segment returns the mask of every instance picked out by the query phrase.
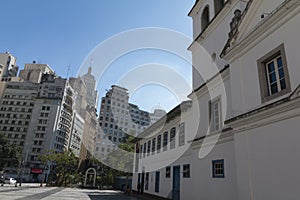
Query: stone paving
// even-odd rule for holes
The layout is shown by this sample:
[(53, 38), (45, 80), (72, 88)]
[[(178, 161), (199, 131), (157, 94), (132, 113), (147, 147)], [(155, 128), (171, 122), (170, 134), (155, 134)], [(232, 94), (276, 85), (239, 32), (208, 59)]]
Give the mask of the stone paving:
[(146, 200), (145, 197), (127, 196), (122, 193), (118, 191), (110, 190), (93, 190), (73, 188), (69, 188), (47, 187), (41, 187), (36, 183), (34, 184), (24, 184), (20, 187), (16, 187), (13, 185), (5, 185), (2, 187), (0, 187), (0, 200), (37, 200), (41, 199), (46, 200), (72, 200), (76, 199), (81, 200)]

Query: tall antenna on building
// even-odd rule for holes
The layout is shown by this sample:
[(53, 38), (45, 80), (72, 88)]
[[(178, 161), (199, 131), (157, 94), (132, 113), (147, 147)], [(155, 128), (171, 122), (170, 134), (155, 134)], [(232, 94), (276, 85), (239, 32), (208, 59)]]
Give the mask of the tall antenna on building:
[(90, 67), (93, 67), (94, 61), (92, 57), (90, 60)]
[(90, 60), (90, 66), (88, 68), (88, 74), (91, 74), (92, 73), (92, 69), (94, 62), (92, 57)]
[(70, 70), (70, 65), (68, 65), (66, 78), (68, 79), (69, 74)]

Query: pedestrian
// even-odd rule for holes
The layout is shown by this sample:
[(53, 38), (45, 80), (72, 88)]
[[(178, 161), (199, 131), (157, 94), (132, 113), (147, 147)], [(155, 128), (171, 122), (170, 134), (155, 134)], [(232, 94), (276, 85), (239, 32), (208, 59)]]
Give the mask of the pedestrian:
[(138, 182), (137, 186), (138, 194), (140, 194), (141, 186), (140, 182)]
[(127, 187), (125, 194), (127, 194), (127, 196), (129, 196), (131, 191), (130, 192), (130, 188), (128, 184)]

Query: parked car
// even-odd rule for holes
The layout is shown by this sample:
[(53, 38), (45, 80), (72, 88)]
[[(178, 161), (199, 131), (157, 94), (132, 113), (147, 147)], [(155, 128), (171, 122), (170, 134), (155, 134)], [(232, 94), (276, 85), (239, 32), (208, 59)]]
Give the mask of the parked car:
[(3, 181), (7, 184), (15, 184), (17, 182), (16, 179), (12, 178), (5, 178), (5, 181)]

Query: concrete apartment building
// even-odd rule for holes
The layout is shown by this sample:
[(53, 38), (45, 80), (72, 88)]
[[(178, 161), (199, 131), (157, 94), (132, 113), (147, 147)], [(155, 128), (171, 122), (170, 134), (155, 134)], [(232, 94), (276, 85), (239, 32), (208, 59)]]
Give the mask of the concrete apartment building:
[(86, 94), (86, 100), (88, 104), (92, 107), (97, 108), (98, 100), (98, 93), (96, 89), (96, 82), (95, 78), (92, 74), (92, 67), (89, 67), (87, 73), (80, 77), (86, 86), (87, 93)]
[[(295, 199), (299, 199), (299, 175), (294, 173), (300, 166), (300, 162), (296, 159), (300, 148), (298, 142), (300, 138), (298, 133), (300, 117), (300, 72), (298, 55), (300, 42), (297, 37), (300, 33), (299, 25), (300, 19), (300, 2), (296, 0), (266, 0), (260, 1), (246, 0), (197, 0), (189, 13), (193, 20), (193, 41), (188, 49), (192, 52), (193, 60), (193, 91), (189, 96), (191, 100), (191, 107), (187, 109), (178, 109), (182, 104), (172, 110), (167, 114), (167, 118), (163, 124), (155, 123), (142, 133), (143, 138), (136, 140), (135, 171), (132, 188), (136, 190), (139, 182), (144, 193), (167, 199), (227, 199), (234, 200)], [(181, 123), (185, 124), (183, 130), (178, 127)], [(205, 71), (210, 73), (204, 75), (199, 73)], [(207, 58), (199, 55), (207, 54)], [(179, 145), (185, 140), (184, 146)]]
[[(82, 77), (66, 79), (57, 76), (54, 72), (47, 64), (34, 63), (25, 64), (25, 68), (21, 70), (17, 77), (18, 69), (16, 65), (16, 58), (11, 54), (7, 52), (0, 55), (0, 131), (6, 135), (11, 142), (22, 148), (22, 164), (23, 179), (30, 181), (40, 181), (44, 176), (47, 180), (50, 170), (43, 170), (50, 167), (41, 165), (37, 158), (37, 156), (49, 150), (53, 150), (59, 153), (70, 148), (81, 161), (92, 158), (94, 153), (95, 137), (98, 127), (96, 110), (97, 104), (96, 80), (92, 74), (91, 66), (88, 70)], [(17, 177), (20, 170), (8, 165), (5, 169), (6, 174), (11, 174)]]
[[(61, 152), (70, 148), (75, 154), (82, 161), (92, 157), (94, 153), (95, 136), (98, 128), (96, 109), (97, 97), (97, 92), (95, 89), (95, 80), (91, 74), (91, 69), (83, 77), (73, 78), (69, 80), (58, 77), (50, 67), (46, 64), (41, 64), (33, 62), (25, 65), (24, 69), (21, 70), (18, 77), (14, 77), (9, 75), (5, 75), (0, 83), (0, 93), (1, 97), (0, 106), (0, 131), (8, 137), (11, 143), (18, 145), (23, 149), (22, 154), (22, 163), (23, 179), (30, 181), (39, 181), (44, 177), (47, 179), (51, 172), (44, 167), (37, 159), (37, 156), (48, 150), (54, 150), (57, 152)], [(6, 173), (15, 175), (19, 173), (18, 169), (6, 166)], [(93, 85), (93, 88), (88, 88)], [(13, 56), (9, 54), (13, 59)]]
[[(129, 97), (127, 89), (116, 85), (113, 85), (110, 90), (108, 90), (105, 96), (101, 98), (100, 110), (99, 117), (99, 124), (100, 128), (96, 138), (95, 155), (97, 157), (104, 157), (115, 149), (117, 148), (118, 144), (125, 141), (126, 133), (133, 135), (136, 135), (138, 132), (143, 127), (133, 124), (131, 118), (130, 104), (128, 103)], [(134, 113), (136, 111), (137, 107), (135, 108)]]
[(13, 55), (8, 52), (4, 52), (6, 53), (0, 53), (0, 80), (5, 80), (7, 77), (9, 81), (9, 78), (14, 77), (17, 75), (18, 70), (18, 66), (16, 66), (16, 59)]
[[(69, 81), (70, 84), (74, 90), (75, 94), (75, 105), (74, 109), (76, 113), (74, 124), (75, 126), (77, 123), (77, 127), (74, 133), (77, 132), (74, 136), (76, 147), (78, 150), (79, 138), (80, 140), (79, 155), (80, 163), (83, 163), (86, 159), (90, 159), (94, 156), (95, 139), (97, 132), (99, 128), (99, 124), (97, 122), (97, 109), (96, 111), (97, 103), (97, 99), (98, 97), (96, 87), (96, 82), (95, 78), (92, 74), (92, 69), (90, 66), (87, 73), (80, 77), (74, 78), (70, 78)], [(76, 119), (76, 116), (84, 120), (83, 127), (79, 129), (77, 129), (81, 126), (83, 121)]]
[(95, 153), (95, 140), (98, 129), (99, 124), (98, 126), (97, 114), (94, 107), (87, 106), (89, 107), (86, 108), (87, 110), (85, 117), (84, 132), (83, 132), (81, 145), (80, 150), (80, 155), (79, 157), (81, 162), (87, 159), (92, 159)]
[[(137, 105), (129, 103), (129, 95), (127, 89), (116, 85), (112, 85), (111, 89), (106, 93), (105, 97), (102, 97), (99, 118), (99, 122), (100, 128), (96, 138), (95, 155), (97, 157), (103, 157), (117, 148), (120, 143), (124, 142), (127, 135), (137, 136), (151, 124), (151, 121), (149, 112), (141, 110)], [(163, 111), (160, 110), (152, 114), (153, 120), (158, 119), (160, 115)]]
[(149, 113), (150, 120), (150, 124), (153, 124), (154, 123), (161, 118), (167, 114), (165, 110), (161, 109), (154, 109), (153, 113)]
[(68, 149), (72, 150), (76, 157), (79, 157), (80, 153), (81, 144), (82, 140), (82, 137), (84, 129), (85, 120), (74, 110), (73, 122), (72, 127), (71, 133), (70, 140), (69, 144)]
[[(46, 173), (41, 163), (37, 159), (38, 155), (48, 150), (52, 149), (58, 152), (62, 152), (68, 148), (71, 135), (71, 131), (73, 120), (73, 93), (72, 89), (68, 84), (67, 80), (56, 76), (54, 72), (48, 65), (44, 64), (30, 63), (32, 64), (26, 64), (24, 69), (20, 71), (19, 77), (12, 77), (9, 82), (5, 81), (1, 81), (1, 100), (0, 104), (1, 108), (0, 120), (4, 122), (0, 124), (1, 132), (5, 134), (11, 142), (16, 144), (22, 147), (22, 164), (23, 178), (28, 181), (40, 180)], [(18, 173), (15, 168), (7, 168), (6, 173), (14, 174)]]

